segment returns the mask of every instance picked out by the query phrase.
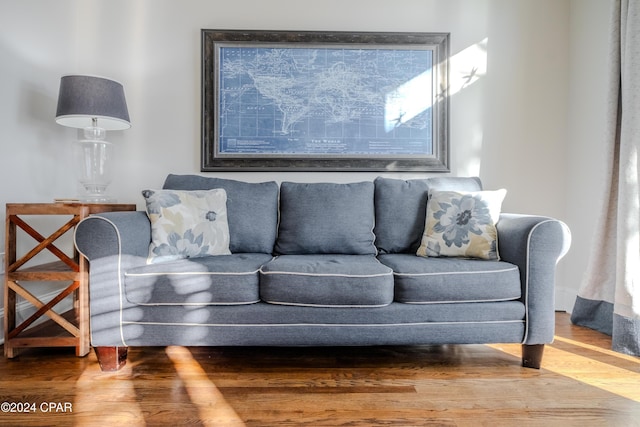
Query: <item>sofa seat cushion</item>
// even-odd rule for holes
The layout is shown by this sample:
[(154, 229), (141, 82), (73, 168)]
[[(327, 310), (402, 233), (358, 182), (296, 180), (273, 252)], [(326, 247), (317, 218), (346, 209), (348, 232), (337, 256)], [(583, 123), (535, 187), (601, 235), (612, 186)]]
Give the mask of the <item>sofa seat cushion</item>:
[(259, 268), (273, 257), (269, 254), (237, 254), (185, 259), (132, 268), (125, 272), (124, 290), (126, 299), (132, 303), (140, 305), (183, 305), (190, 306), (251, 304), (259, 301)]
[(501, 261), (493, 261), (457, 258), (424, 258), (409, 254), (386, 254), (378, 256), (381, 262), (393, 269), (395, 285), (395, 301), (417, 304), (504, 301), (515, 300), (521, 298), (521, 289), (519, 269), (516, 265)]
[(372, 255), (283, 255), (275, 258), (260, 269), (260, 296), (263, 301), (275, 304), (332, 307), (343, 307), (347, 306), (362, 307), (386, 306), (393, 301), (393, 273), (391, 269), (383, 265)]

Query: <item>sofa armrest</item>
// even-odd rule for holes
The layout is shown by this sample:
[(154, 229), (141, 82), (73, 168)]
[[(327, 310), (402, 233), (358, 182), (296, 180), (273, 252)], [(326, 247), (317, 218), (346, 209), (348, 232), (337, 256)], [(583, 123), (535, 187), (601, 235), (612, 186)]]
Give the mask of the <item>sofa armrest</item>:
[(91, 344), (95, 347), (115, 347), (126, 346), (122, 320), (125, 312), (136, 309), (123, 295), (124, 273), (128, 268), (146, 264), (151, 236), (150, 221), (144, 211), (128, 212), (112, 212), (93, 215), (81, 221), (76, 227), (74, 238), (75, 245), (79, 252), (89, 260), (90, 266), (89, 272), (90, 276), (89, 284), (90, 302)]
[(109, 212), (90, 216), (79, 223), (76, 228), (74, 235), (74, 240), (77, 250), (90, 261), (112, 255), (129, 255), (147, 257), (151, 238), (151, 230), (149, 218), (144, 211), (127, 212)]
[(526, 308), (526, 327), (523, 344), (545, 344), (553, 341), (555, 330), (555, 276), (557, 263), (566, 253), (570, 247), (571, 237), (569, 228), (561, 221), (548, 217), (514, 214), (506, 214), (500, 215), (500, 220), (497, 225), (499, 252), (502, 260), (519, 266), (522, 288), (522, 298)]

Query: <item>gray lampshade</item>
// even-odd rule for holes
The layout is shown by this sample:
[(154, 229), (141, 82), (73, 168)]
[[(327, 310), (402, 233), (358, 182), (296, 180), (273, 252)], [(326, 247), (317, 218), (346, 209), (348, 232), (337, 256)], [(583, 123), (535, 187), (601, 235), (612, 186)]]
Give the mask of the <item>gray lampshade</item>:
[(93, 126), (92, 119), (97, 118), (98, 126), (106, 130), (122, 130), (127, 129), (131, 126), (122, 83), (100, 77), (81, 75), (68, 75), (61, 78), (58, 102), (56, 114), (56, 122), (61, 125), (77, 128), (83, 128)]

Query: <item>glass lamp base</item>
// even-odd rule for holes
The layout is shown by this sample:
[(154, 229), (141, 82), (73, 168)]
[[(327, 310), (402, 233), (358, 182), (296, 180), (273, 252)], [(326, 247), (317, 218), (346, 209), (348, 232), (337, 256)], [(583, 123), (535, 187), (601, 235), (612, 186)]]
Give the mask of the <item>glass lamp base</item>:
[(79, 197), (80, 201), (84, 203), (116, 203), (116, 199), (111, 197), (107, 192), (107, 185), (99, 185), (94, 183), (88, 182), (81, 182), (81, 184), (84, 188), (84, 192)]
[(85, 135), (88, 139), (78, 141), (74, 144), (74, 148), (76, 161), (76, 171), (78, 179), (83, 190), (78, 198), (84, 203), (114, 203), (117, 201), (107, 194), (107, 188), (111, 181), (113, 174), (113, 166), (114, 148), (112, 144), (104, 140), (104, 130), (100, 128), (89, 128), (85, 129)]

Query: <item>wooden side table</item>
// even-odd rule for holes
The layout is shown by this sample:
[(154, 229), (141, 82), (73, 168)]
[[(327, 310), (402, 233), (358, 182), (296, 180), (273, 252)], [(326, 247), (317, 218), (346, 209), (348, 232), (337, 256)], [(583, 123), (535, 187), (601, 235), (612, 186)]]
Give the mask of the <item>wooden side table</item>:
[[(27, 204), (6, 204), (5, 284), (4, 289), (4, 306), (5, 310), (4, 327), (4, 353), (7, 358), (14, 358), (17, 354), (16, 348), (27, 347), (76, 347), (76, 356), (84, 356), (90, 351), (89, 317), (88, 262), (74, 250), (64, 252), (55, 244), (58, 239), (77, 225), (83, 219), (91, 214), (114, 211), (136, 211), (136, 204), (37, 203)], [(71, 217), (66, 223), (48, 237), (44, 237), (22, 218), (31, 215), (57, 215)], [(71, 282), (68, 286), (46, 304), (23, 286), (23, 282)], [(16, 240), (18, 227), (39, 243), (18, 259), (16, 247)], [(16, 326), (16, 311), (17, 295), (36, 308), (36, 312), (20, 324)], [(40, 326), (33, 327), (34, 322), (45, 315), (61, 329), (59, 334), (43, 336)], [(25, 264), (46, 249), (59, 260), (51, 263), (26, 267)], [(52, 308), (73, 293), (74, 310), (63, 314), (58, 313)]]

